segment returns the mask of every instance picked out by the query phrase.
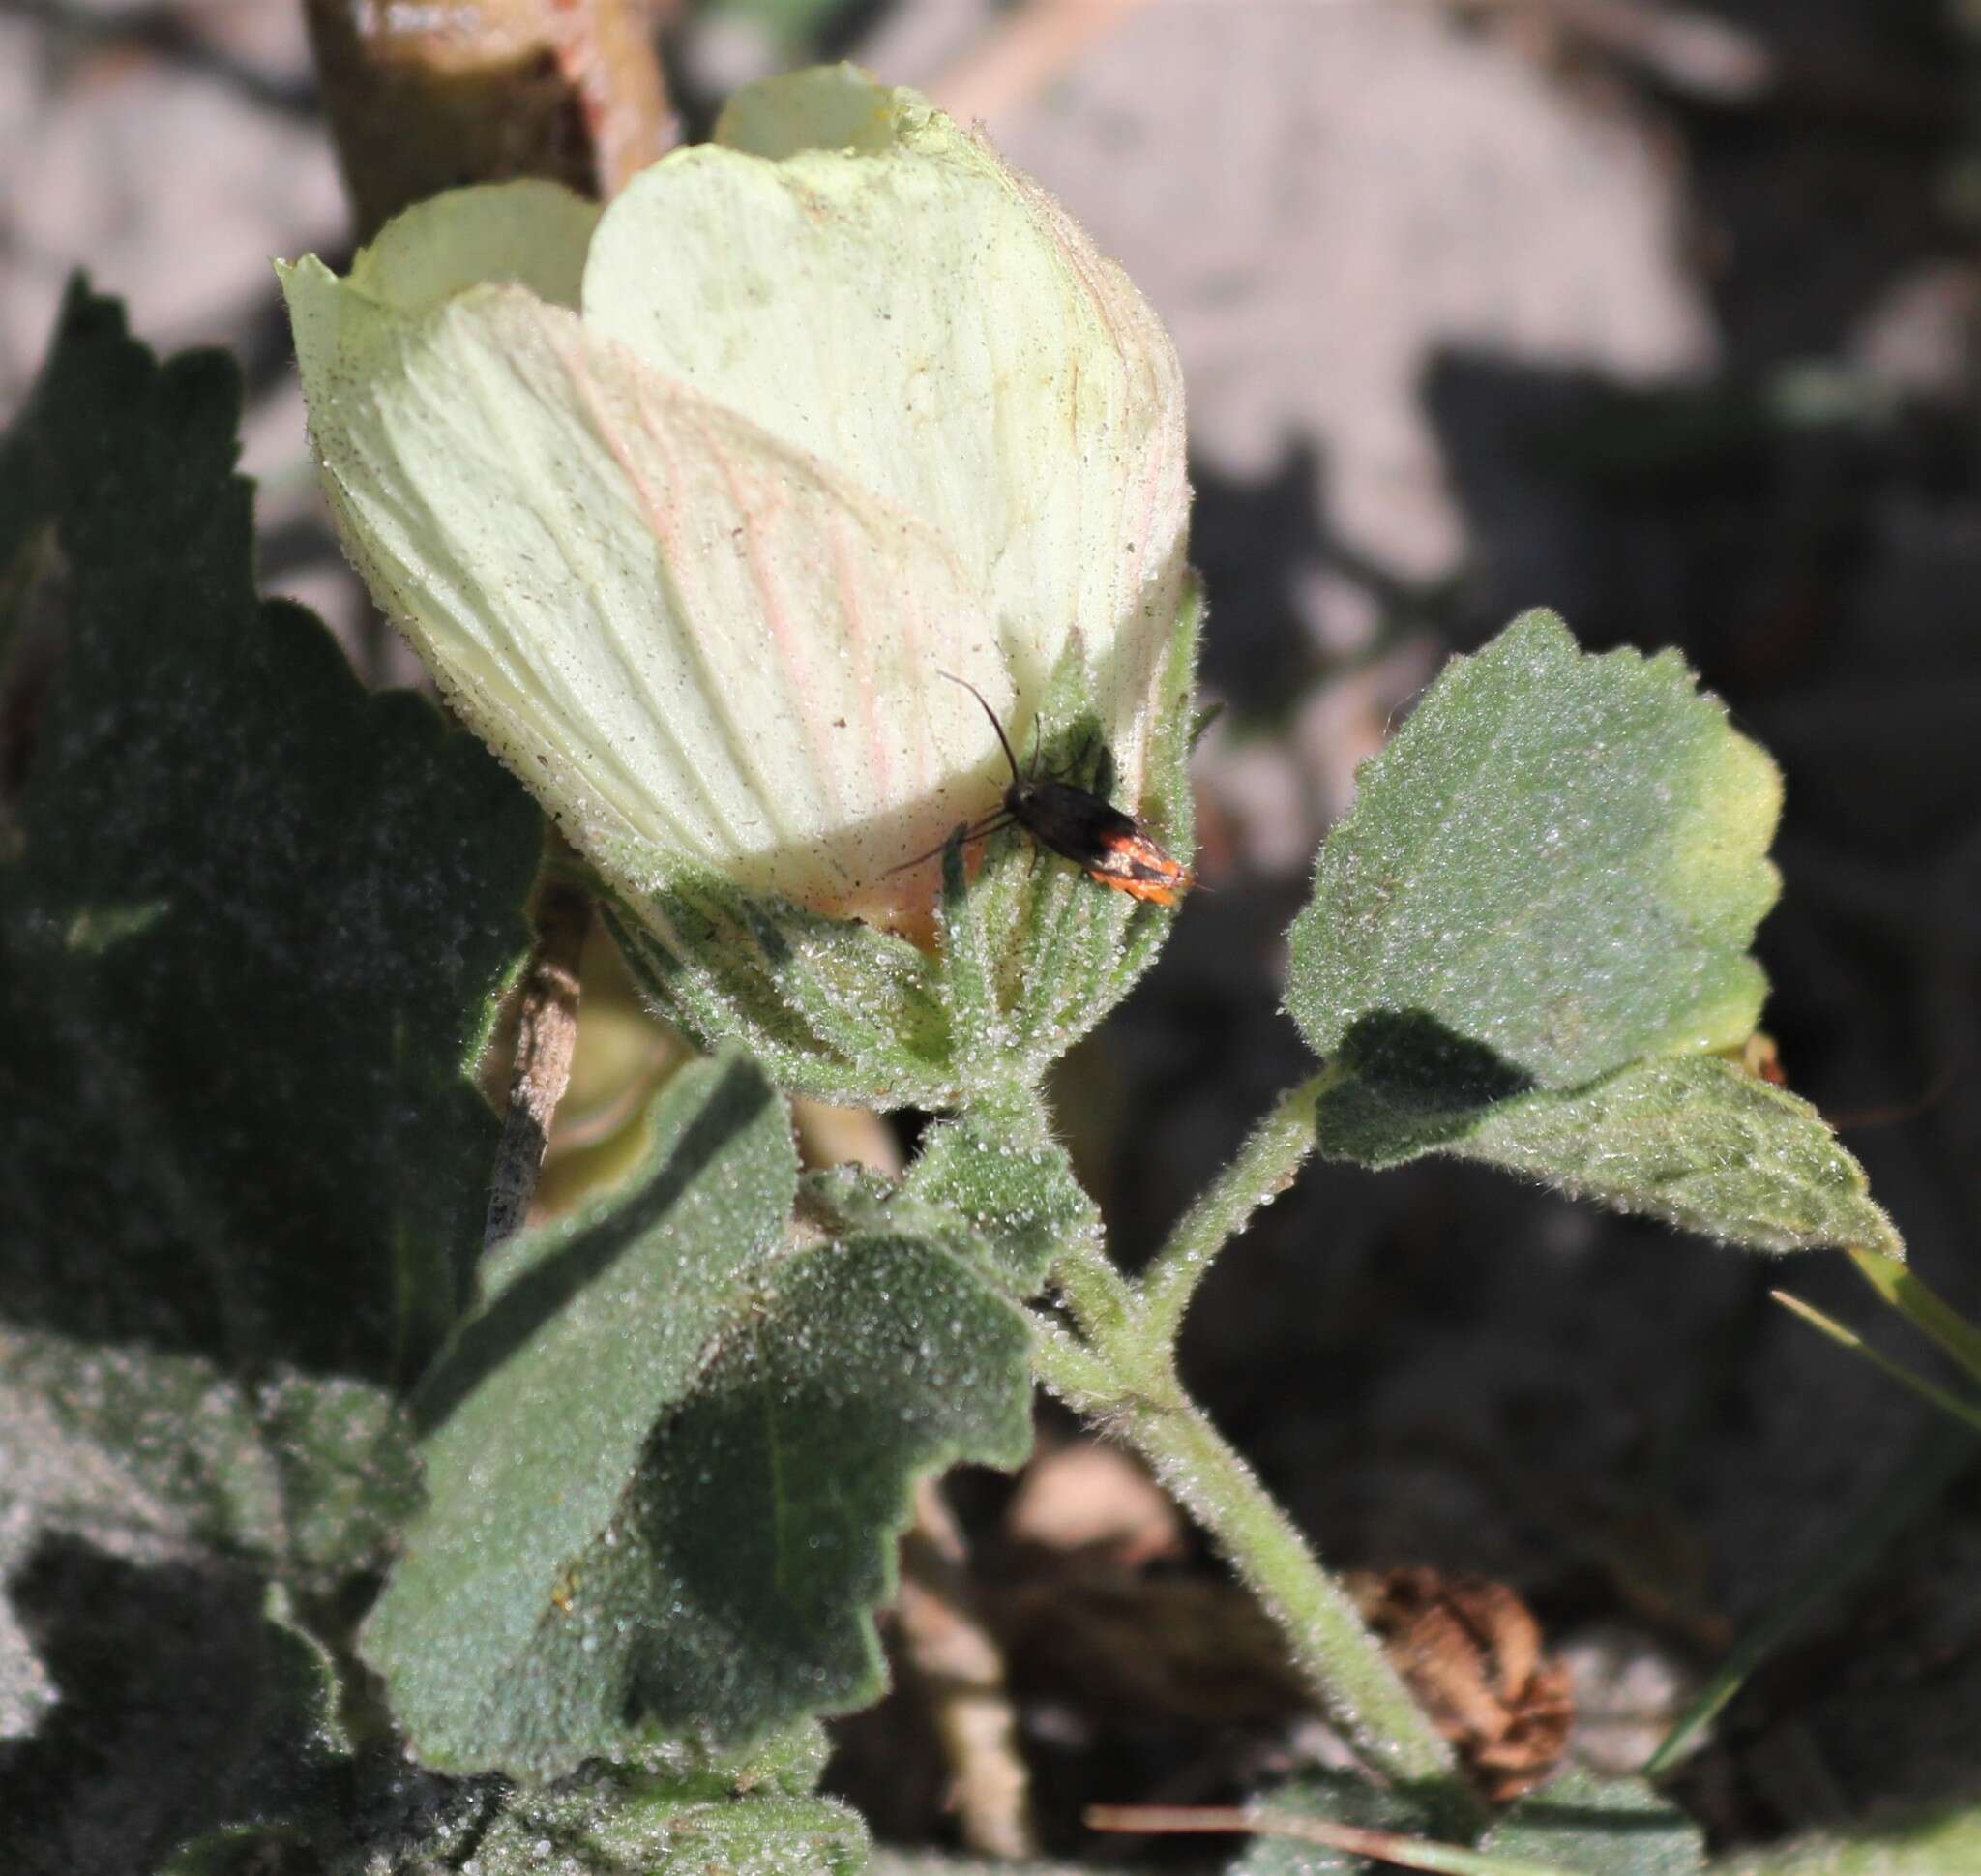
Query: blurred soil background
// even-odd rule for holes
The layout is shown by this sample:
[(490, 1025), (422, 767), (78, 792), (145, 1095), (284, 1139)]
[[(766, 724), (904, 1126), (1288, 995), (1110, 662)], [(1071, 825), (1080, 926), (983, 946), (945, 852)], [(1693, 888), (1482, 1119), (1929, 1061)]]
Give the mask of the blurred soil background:
[[(1981, 1311), (1981, 10), (1935, 0), (1090, 0), (1071, 7), (967, 0), (710, 0), (662, 21), (674, 105), (694, 135), (735, 83), (822, 54), (928, 89), (1051, 187), (1150, 296), (1177, 337), (1193, 405), (1196, 559), (1210, 583), (1205, 689), (1229, 706), (1198, 752), (1204, 881), (1150, 982), (1064, 1069), (1059, 1112), (1128, 1263), (1138, 1260), (1304, 1061), (1277, 1001), (1285, 931), (1355, 771), (1450, 651), (1472, 648), (1524, 606), (1557, 606), (1586, 644), (1678, 645), (1788, 771), (1783, 901), (1761, 935), (1788, 1079), (1840, 1124), (1931, 1284)], [(1778, 1266), (1559, 1203), (1485, 1173), (1434, 1163), (1383, 1176), (1316, 1165), (1224, 1260), (1190, 1320), (1189, 1380), (1334, 1563), (1483, 1573), (1519, 1591), (1574, 1681), (1577, 1753), (1616, 1771), (1638, 1766), (1730, 1640), (1914, 1461), (1923, 1421), (1909, 1398), (1767, 1301), (1779, 1281), (1863, 1326), (1874, 1311), (1839, 1258)], [(299, 11), (282, 0), (0, 0), (0, 414), (25, 392), (72, 267), (129, 300), (134, 330), (161, 348), (221, 342), (242, 359), (266, 585), (316, 606), (376, 681), (414, 674), (341, 563), (318, 506), (269, 256), (351, 247)], [(1079, 1832), (1083, 1802), (1217, 1802), (1318, 1751), (1243, 1602), (1138, 1477), (1047, 1414), (1048, 1457), (1023, 1483), (956, 1482), (984, 1596), (1004, 1642), (1050, 1849), (1100, 1861), (1138, 1853)], [(1674, 1787), (1724, 1843), (1981, 1793), (1981, 1488), (1958, 1474), (1864, 1576), (1771, 1659)], [(88, 1623), (42, 1557), (19, 1582), (0, 1653), (35, 1649), (44, 1680), (0, 1718), (16, 1741), (59, 1722), (124, 1641), (194, 1620), (200, 1593), (98, 1558)], [(939, 1842), (953, 1830), (913, 1687), (847, 1728), (834, 1778), (894, 1838)], [(193, 1653), (137, 1683), (103, 1764), (192, 1776), (235, 1725), (225, 1661)]]

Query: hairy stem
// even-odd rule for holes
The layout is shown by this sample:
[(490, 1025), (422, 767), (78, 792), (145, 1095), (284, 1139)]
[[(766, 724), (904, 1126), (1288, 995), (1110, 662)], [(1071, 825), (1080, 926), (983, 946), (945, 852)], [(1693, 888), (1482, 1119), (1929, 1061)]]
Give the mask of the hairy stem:
[[(1134, 1285), (1125, 1277), (1098, 1242), (1066, 1247), (1056, 1259), (1050, 1275), (1062, 1301), (1080, 1332), (1083, 1350), (1103, 1359), (1116, 1388), (1123, 1392), (1133, 1391), (1137, 1384), (1133, 1374), (1135, 1358), (1149, 1347), (1148, 1338), (1139, 1334), (1141, 1314)], [(1156, 1352), (1161, 1372), (1162, 1351)]]
[[(1070, 1244), (1056, 1260), (1051, 1277), (1079, 1335), (1043, 1324), (1033, 1361), (1039, 1381), (1147, 1459), (1171, 1494), (1201, 1525), (1286, 1635), (1295, 1664), (1313, 1688), (1319, 1708), (1375, 1769), (1399, 1784), (1421, 1787), (1457, 1820), (1467, 1816), (1472, 1805), (1448, 1745), (1417, 1704), (1357, 1611), (1242, 1458), (1186, 1395), (1174, 1374), (1173, 1334), (1197, 1273), (1252, 1211), (1286, 1182), (1313, 1143), (1317, 1079), (1288, 1092), (1229, 1168), (1186, 1218), (1162, 1255), (1148, 1290), (1130, 1284), (1097, 1243)], [(1034, 1118), (1045, 1125), (1044, 1101), (1034, 1092)]]
[(1286, 1637), (1293, 1662), (1314, 1689), (1325, 1714), (1354, 1744), (1372, 1767), (1402, 1785), (1428, 1786), (1455, 1780), (1453, 1752), (1417, 1704), (1354, 1606), (1240, 1456), (1187, 1396), (1174, 1385), (1164, 1395), (1124, 1400), (1108, 1418), (1109, 1428), (1147, 1458), (1168, 1490), (1202, 1526)]
[(1253, 1213), (1287, 1188), (1316, 1143), (1316, 1106), (1339, 1071), (1328, 1067), (1286, 1091), (1266, 1117), (1253, 1131), (1233, 1160), (1191, 1206), (1141, 1277), (1148, 1331), (1167, 1346), (1173, 1343), (1196, 1287), (1224, 1244), (1242, 1230)]

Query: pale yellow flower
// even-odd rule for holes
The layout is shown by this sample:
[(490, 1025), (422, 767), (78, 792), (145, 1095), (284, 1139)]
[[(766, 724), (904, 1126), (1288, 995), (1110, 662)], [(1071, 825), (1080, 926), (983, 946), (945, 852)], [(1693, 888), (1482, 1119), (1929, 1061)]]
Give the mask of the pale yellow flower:
[(546, 184), (522, 183), (451, 193), (396, 220), (341, 281), (311, 256), (282, 270), (324, 486), (352, 557), (464, 718), (495, 747), (633, 905), (685, 878), (711, 876), (833, 914), (912, 925), (933, 890), (934, 863), (900, 874), (901, 863), (997, 805), (1005, 765), (984, 713), (943, 671), (975, 683), (1023, 739), (1054, 663), (1077, 642), (1125, 805), (1138, 804), (1161, 667), (1181, 598), (1187, 497), (1181, 385), (1168, 337), (1136, 289), (1044, 192), (919, 98), (840, 66), (771, 81), (738, 96), (709, 145), (675, 152), (642, 174), (604, 212)]

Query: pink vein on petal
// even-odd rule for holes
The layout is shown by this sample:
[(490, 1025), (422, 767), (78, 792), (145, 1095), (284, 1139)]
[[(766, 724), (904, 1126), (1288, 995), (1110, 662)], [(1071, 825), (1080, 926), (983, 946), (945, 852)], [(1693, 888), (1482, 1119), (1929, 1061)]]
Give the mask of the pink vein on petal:
[[(894, 800), (895, 787), (892, 756), (882, 730), (874, 652), (868, 615), (847, 537), (848, 518), (837, 512), (830, 517), (829, 533), (834, 579), (852, 654), (862, 730), (875, 780), (873, 792), (883, 801)], [(910, 606), (900, 613), (904, 636), (912, 636), (908, 623), (913, 610)], [(926, 771), (926, 758), (915, 764), (918, 785)]]
[[(698, 702), (708, 713), (729, 756), (732, 773), (748, 787), (761, 782), (750, 757), (751, 742), (729, 707), (728, 690), (710, 666), (681, 581), (682, 571), (693, 566), (694, 552), (682, 551), (683, 526), (678, 492), (687, 480), (669, 424), (653, 402), (655, 391), (714, 448), (692, 395), (650, 383), (643, 370), (629, 360), (627, 375), (640, 429), (666, 461), (669, 489), (665, 497), (657, 495), (600, 407), (587, 371), (577, 373), (597, 427), (646, 514), (682, 610), (682, 647), (698, 672)], [(745, 843), (713, 796), (699, 763), (684, 761), (684, 766), (740, 848)], [(766, 820), (782, 834), (790, 832), (779, 814), (775, 791), (756, 786), (750, 790)]]
[[(524, 689), (541, 688), (557, 697), (576, 727), (589, 716), (582, 702), (582, 688), (562, 662), (536, 643), (530, 661), (515, 665), (504, 654), (500, 661), (514, 688), (519, 671), (528, 673)], [(584, 741), (570, 757), (577, 767), (589, 763), (611, 769), (636, 798), (648, 794), (647, 780), (610, 738)], [(553, 513), (542, 513), (541, 520), (553, 538), (571, 574), (585, 584), (595, 600), (602, 598), (577, 553), (573, 550), (566, 526)], [(693, 827), (670, 801), (651, 803), (683, 846), (708, 847), (706, 837)], [(520, 460), (529, 457), (530, 445), (515, 433), (498, 396), (486, 406), (489, 424)], [(545, 335), (551, 357), (581, 391), (587, 390), (583, 369), (560, 334)], [(648, 688), (616, 638), (606, 648), (631, 682)], [(479, 381), (492, 388), (498, 382), (478, 349), (467, 353), (467, 367)], [(703, 794), (712, 825), (725, 829), (728, 822), (720, 803)], [(678, 740), (656, 707), (655, 719), (679, 757)], [(602, 628), (609, 629), (611, 610), (601, 602), (597, 615)], [(447, 423), (447, 401), (440, 399), (434, 415)], [(612, 804), (608, 809), (623, 823), (632, 825), (624, 811)], [(496, 640), (482, 634), (484, 647), (496, 649)]]
[(766, 490), (754, 493), (744, 488), (733, 454), (718, 446), (701, 412), (689, 418), (703, 439), (730, 495), (743, 528), (744, 548), (753, 578), (763, 600), (766, 620), (784, 673), (786, 695), (809, 747), (813, 770), (829, 783), (834, 805), (843, 817), (848, 811), (840, 780), (821, 738), (818, 713), (806, 709), (799, 638), (764, 546), (763, 522), (779, 498)]
[[(683, 478), (665, 426), (654, 423), (645, 383), (636, 371), (629, 377), (642, 429), (668, 459), (670, 489), (665, 496), (657, 493), (625, 444), (618, 426), (604, 405), (591, 370), (589, 348), (583, 338), (572, 339), (559, 334), (550, 341), (564, 362), (597, 436), (625, 477), (645, 518), (678, 594), (680, 518), (677, 491)], [(709, 785), (701, 763), (692, 759), (663, 700), (655, 695), (641, 672), (640, 686), (652, 700), (655, 725), (672, 747), (677, 773), (690, 779), (690, 786), (698, 793), (714, 823), (729, 840), (741, 845), (742, 839), (728, 808)], [(693, 643), (692, 621), (683, 618), (686, 638)], [(714, 695), (709, 700), (722, 707)]]

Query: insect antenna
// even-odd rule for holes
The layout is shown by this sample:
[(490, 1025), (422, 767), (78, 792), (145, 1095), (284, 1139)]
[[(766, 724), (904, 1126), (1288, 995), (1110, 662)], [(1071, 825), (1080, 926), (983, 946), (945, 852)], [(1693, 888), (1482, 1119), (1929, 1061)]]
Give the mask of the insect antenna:
[(939, 674), (960, 685), (975, 697), (990, 723), (1006, 757), (1015, 783), (1021, 779), (1020, 770), (1003, 726), (988, 701), (977, 688), (966, 680), (946, 671), (938, 671)]

